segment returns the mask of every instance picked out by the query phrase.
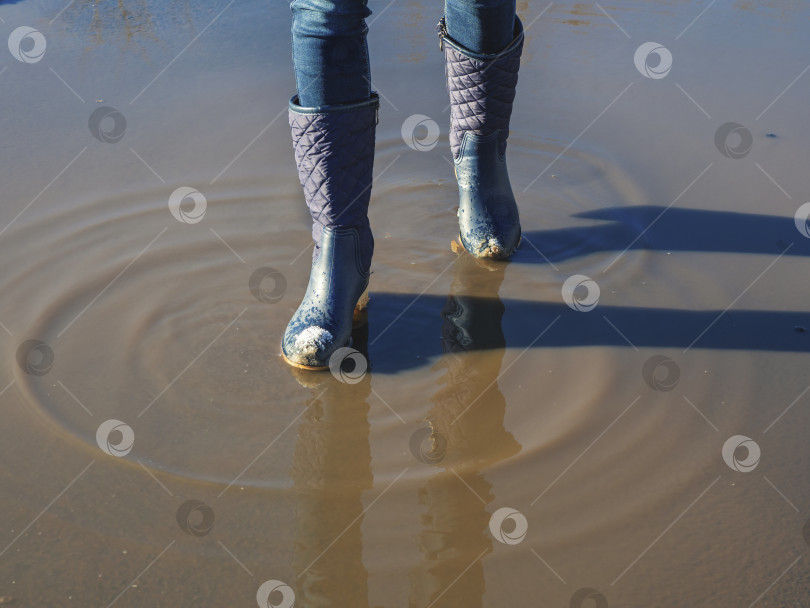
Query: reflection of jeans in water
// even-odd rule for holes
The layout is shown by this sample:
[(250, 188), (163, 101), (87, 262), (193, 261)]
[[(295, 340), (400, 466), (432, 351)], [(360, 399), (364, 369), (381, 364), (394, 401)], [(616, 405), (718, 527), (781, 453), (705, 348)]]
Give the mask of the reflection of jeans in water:
[[(367, 0), (293, 0), (291, 4), (293, 60), (300, 105), (311, 107), (357, 102), (369, 99), (371, 91), (370, 65), (366, 37), (368, 29), (365, 20), (371, 13), (367, 6)], [(515, 15), (515, 0), (445, 0), (445, 17), (449, 36), (466, 48), (476, 53), (496, 54), (512, 40)]]

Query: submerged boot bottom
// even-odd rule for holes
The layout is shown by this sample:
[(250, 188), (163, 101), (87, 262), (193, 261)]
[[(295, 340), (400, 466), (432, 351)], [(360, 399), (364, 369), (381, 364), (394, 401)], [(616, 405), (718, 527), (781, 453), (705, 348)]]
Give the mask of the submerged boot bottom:
[(324, 228), (320, 254), (312, 266), (307, 290), (302, 302), (288, 324), (281, 344), (282, 356), (286, 362), (298, 368), (316, 370), (328, 369), (330, 357), (336, 350), (349, 344), (356, 308), (363, 307), (370, 274), (368, 269), (362, 267), (360, 256), (360, 241), (363, 236), (358, 228), (329, 228)]
[(480, 136), (469, 132), (464, 135), (459, 156), (454, 166), (459, 188), (459, 208), (458, 212), (460, 239), (465, 249), (475, 257), (493, 259), (507, 259), (514, 253), (520, 241), (521, 234), (518, 209), (509, 180), (505, 159), (499, 152), (499, 139), (501, 134), (497, 131), (487, 136)]

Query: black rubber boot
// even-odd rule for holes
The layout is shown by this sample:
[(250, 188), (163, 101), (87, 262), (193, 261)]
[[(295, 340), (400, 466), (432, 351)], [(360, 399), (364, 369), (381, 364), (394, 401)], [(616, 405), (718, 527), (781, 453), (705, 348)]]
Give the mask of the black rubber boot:
[(308, 108), (299, 106), (295, 97), (290, 102), (289, 118), (300, 180), (313, 221), (313, 236), (315, 248), (308, 286), (303, 300), (287, 327), (281, 345), (284, 360), (296, 367), (315, 370), (328, 369), (331, 355), (350, 341), (354, 310), (364, 306), (367, 299), (364, 295), (368, 285), (373, 247), (373, 239), (367, 216), (371, 190), (375, 134), (379, 99), (375, 93), (370, 100), (354, 104)]
[(478, 258), (508, 259), (518, 246), (521, 234), (518, 210), (507, 172), (505, 152), (524, 38), (522, 24), (516, 16), (513, 41), (498, 53), (489, 55), (475, 53), (465, 48), (448, 36), (443, 17), (437, 26), (441, 47), (445, 54), (445, 68), (451, 107), (450, 141), (459, 189), (459, 207), (458, 214), (461, 243), (470, 254)]

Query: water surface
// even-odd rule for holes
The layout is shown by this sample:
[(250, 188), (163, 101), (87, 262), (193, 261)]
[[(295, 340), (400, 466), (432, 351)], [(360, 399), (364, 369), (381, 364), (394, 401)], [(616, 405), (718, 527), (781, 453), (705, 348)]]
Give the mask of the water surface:
[[(511, 264), (480, 264), (454, 251), (456, 193), (447, 141), (448, 107), (434, 25), (442, 6), (416, 0), (370, 3), (373, 83), (382, 96), (370, 219), (377, 239), (367, 323), (353, 335), (370, 368), (358, 383), (292, 370), (279, 357), (279, 339), (307, 284), (311, 244), (286, 121), (286, 104), (294, 89), (285, 2), (55, 2), (43, 0), (0, 4), (0, 32), (30, 25), (48, 44), (40, 60), (26, 64), (4, 50), (0, 60), (3, 204), (0, 208), (3, 370), (0, 381), (3, 528), (0, 532), (0, 596), (23, 606), (253, 606), (265, 580), (286, 583), (298, 606), (799, 606), (807, 600), (810, 502), (806, 354), (810, 345), (806, 268), (810, 242), (793, 217), (807, 197), (809, 45), (802, 26), (810, 15), (804, 3), (702, 2), (518, 3), (527, 38), (507, 156), (526, 238)], [(652, 40), (671, 53), (672, 67), (662, 78), (647, 78), (633, 63), (638, 47)], [(441, 134), (435, 148), (416, 130), (417, 148), (401, 127), (415, 113), (437, 122)], [(206, 204), (185, 200), (171, 212), (169, 200), (179, 188), (194, 188)], [(118, 428), (100, 442), (99, 427)], [(267, 605), (284, 604), (276, 589)]]

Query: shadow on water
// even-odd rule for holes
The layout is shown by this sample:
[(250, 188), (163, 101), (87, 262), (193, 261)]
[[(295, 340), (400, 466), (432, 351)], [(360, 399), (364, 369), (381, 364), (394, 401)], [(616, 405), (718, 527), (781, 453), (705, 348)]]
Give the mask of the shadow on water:
[(571, 258), (600, 252), (634, 250), (748, 253), (761, 254), (779, 254), (786, 250), (786, 256), (810, 256), (810, 239), (803, 238), (797, 230), (793, 219), (775, 216), (647, 205), (639, 206), (606, 208), (574, 214), (573, 218), (589, 220), (604, 220), (602, 224), (542, 231), (530, 231), (523, 234), (542, 254), (524, 244), (514, 258), (516, 263), (536, 263), (561, 262)]
[[(599, 346), (803, 352), (810, 350), (810, 315), (807, 311), (727, 310), (689, 310), (600, 304), (586, 313), (571, 309), (561, 298), (556, 302), (499, 298), (497, 288), (480, 291), (481, 284), (493, 284), (492, 273), (504, 273), (504, 263), (484, 267), (463, 252), (453, 265), (453, 285), (449, 296), (384, 293), (373, 293), (368, 320), (379, 333), (372, 341), (370, 364), (377, 373), (391, 373), (423, 366), (425, 361), (441, 354), (449, 336), (468, 350), (480, 350)], [(631, 247), (637, 249), (750, 253), (810, 256), (810, 239), (801, 238), (793, 220), (771, 216), (648, 206), (629, 208), (615, 208), (583, 213), (576, 217), (610, 220), (604, 225), (535, 232), (527, 236), (547, 249), (546, 257), (553, 262), (588, 253), (625, 250), (635, 237), (628, 238), (628, 226), (636, 227), (635, 235), (643, 234)], [(514, 262), (547, 263), (535, 250), (524, 246)]]
[[(600, 346), (630, 347), (683, 348), (799, 352), (810, 352), (810, 315), (807, 311), (713, 310), (696, 311), (635, 307), (598, 306), (588, 313), (574, 311), (563, 303), (554, 303), (468, 296), (464, 303), (476, 312), (465, 312), (474, 322), (484, 324), (481, 333), (490, 333), (492, 322), (485, 312), (500, 307), (506, 308), (506, 316), (517, 320), (506, 324), (507, 345), (515, 349), (536, 348)], [(439, 319), (446, 299), (438, 296), (424, 295), (400, 317), (372, 351), (370, 365), (376, 373), (390, 373), (423, 366), (426, 359), (441, 354), (441, 344), (437, 336), (438, 323), (427, 327), (419, 318), (428, 317)], [(369, 317), (375, 327), (385, 327), (392, 323), (399, 312), (410, 305), (415, 295), (405, 294), (373, 294), (379, 309), (385, 309), (378, 315), (372, 312)], [(503, 348), (483, 341), (478, 347), (484, 349)], [(622, 337), (615, 328), (619, 328), (626, 338)]]
[[(486, 326), (492, 323), (484, 312), (502, 306), (515, 322), (506, 322), (507, 345), (512, 348), (522, 349), (531, 346), (535, 348), (600, 346), (635, 347), (722, 349), (737, 350), (803, 352), (810, 350), (810, 315), (807, 311), (713, 310), (696, 311), (635, 307), (599, 306), (587, 313), (574, 311), (563, 303), (555, 303), (470, 296), (465, 299), (465, 305), (477, 311), (467, 315)], [(441, 354), (441, 345), (436, 336), (438, 323), (434, 326), (426, 326), (418, 320), (425, 316), (438, 319), (445, 301), (442, 297), (425, 295), (409, 308), (392, 326), (371, 354), (371, 364), (375, 372), (390, 373), (409, 368), (420, 367), (426, 358)], [(370, 314), (374, 327), (385, 327), (396, 318), (398, 312), (411, 304), (415, 294), (373, 294), (379, 305), (384, 304), (386, 310), (377, 316)], [(501, 347), (483, 343), (478, 348), (489, 349)], [(620, 329), (627, 339), (623, 338), (612, 325)], [(402, 328), (407, 328), (407, 336), (403, 335)]]

